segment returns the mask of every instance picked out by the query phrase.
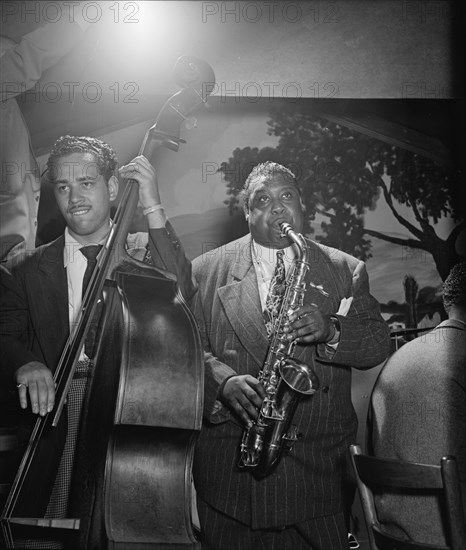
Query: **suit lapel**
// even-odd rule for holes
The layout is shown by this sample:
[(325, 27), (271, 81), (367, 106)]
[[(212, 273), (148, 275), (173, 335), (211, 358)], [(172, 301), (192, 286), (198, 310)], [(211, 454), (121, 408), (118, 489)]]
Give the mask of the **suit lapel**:
[(240, 241), (239, 254), (235, 255), (235, 261), (232, 266), (231, 271), (232, 282), (218, 289), (218, 296), (224, 308), (226, 316), (231, 324), (236, 335), (246, 350), (254, 359), (258, 365), (262, 367), (269, 342), (267, 336), (261, 308), (260, 299), (257, 284), (256, 275), (251, 256), (251, 239), (248, 235)]
[(64, 342), (69, 333), (68, 294), (66, 272), (63, 264), (64, 236), (61, 237), (44, 247), (38, 261), (37, 270), (29, 275), (28, 287), (34, 299), (30, 300), (32, 319), (38, 334), (45, 334), (45, 338), (39, 338), (41, 348), (45, 358), (51, 364), (55, 364), (57, 349), (57, 342)]

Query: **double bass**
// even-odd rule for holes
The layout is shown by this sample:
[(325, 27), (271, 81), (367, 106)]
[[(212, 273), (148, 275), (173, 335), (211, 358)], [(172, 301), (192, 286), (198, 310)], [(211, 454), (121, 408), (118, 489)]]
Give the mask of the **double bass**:
[[(198, 328), (172, 274), (133, 258), (126, 252), (126, 240), (138, 202), (137, 182), (128, 180), (109, 234), (87, 289), (76, 328), (67, 341), (54, 375), (57, 408), (46, 416), (37, 419), (1, 516), (2, 530), (6, 547), (13, 548), (17, 531), (28, 526), (65, 530), (73, 534), (71, 541), (76, 550), (196, 549), (200, 547), (192, 526), (191, 509), (192, 494), (191, 469), (195, 441), (202, 424), (203, 354)], [(92, 370), (83, 404), (72, 478), (69, 518), (48, 519), (44, 517), (55, 474), (53, 453), (58, 444), (58, 429), (64, 422), (63, 410), (79, 356), (98, 308), (100, 312)], [(167, 100), (152, 127), (147, 131), (139, 153), (150, 160), (157, 149), (166, 148), (176, 151), (184, 141), (180, 136), (180, 128), (183, 122), (192, 127), (191, 112), (205, 103), (215, 84), (215, 76), (210, 66), (202, 60), (184, 56), (178, 59), (174, 72), (176, 81), (183, 88)]]

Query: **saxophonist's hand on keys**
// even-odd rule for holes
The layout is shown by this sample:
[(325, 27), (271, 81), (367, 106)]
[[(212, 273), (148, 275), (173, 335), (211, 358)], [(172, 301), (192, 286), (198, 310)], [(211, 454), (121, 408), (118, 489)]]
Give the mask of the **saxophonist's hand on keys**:
[(289, 318), (289, 322), (284, 327), (284, 331), (287, 335), (289, 341), (295, 340), (299, 343), (303, 344), (320, 343), (337, 343), (332, 341), (334, 339), (336, 331), (335, 327), (328, 316), (323, 315), (321, 311), (313, 304), (308, 304), (301, 307), (292, 313)]
[(227, 380), (219, 397), (220, 401), (230, 408), (233, 412), (237, 414), (246, 425), (251, 425), (252, 421), (257, 419), (259, 409), (265, 396), (265, 391), (263, 386), (257, 379), (250, 375), (238, 375), (232, 377)]

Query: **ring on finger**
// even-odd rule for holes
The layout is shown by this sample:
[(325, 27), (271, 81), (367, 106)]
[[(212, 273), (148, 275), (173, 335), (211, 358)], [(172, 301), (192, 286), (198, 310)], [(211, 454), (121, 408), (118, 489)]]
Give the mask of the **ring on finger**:
[(28, 385), (25, 383), (19, 383), (15, 386), (19, 389), (21, 386), (25, 386), (23, 387), (28, 388)]

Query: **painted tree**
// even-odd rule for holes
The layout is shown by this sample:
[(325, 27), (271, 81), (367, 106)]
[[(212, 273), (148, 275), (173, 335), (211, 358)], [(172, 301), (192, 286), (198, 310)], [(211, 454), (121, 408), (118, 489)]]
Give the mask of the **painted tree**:
[[(432, 322), (435, 314), (439, 314), (441, 320), (445, 320), (447, 316), (443, 306), (441, 294), (441, 288), (437, 287), (427, 286), (420, 289), (414, 276), (408, 274), (403, 278), (403, 283), (405, 302), (401, 303), (394, 300), (390, 300), (385, 304), (380, 304), (382, 312), (390, 315), (387, 321), (389, 324), (402, 322), (409, 329), (413, 329), (417, 327), (419, 322), (426, 317)], [(407, 340), (415, 338), (419, 333), (412, 333), (405, 336)]]
[[(342, 249), (366, 261), (371, 255), (371, 238), (378, 238), (400, 246), (423, 250), (431, 254), (441, 278), (445, 279), (450, 269), (459, 259), (455, 244), (458, 236), (466, 227), (459, 201), (455, 199), (455, 191), (458, 185), (458, 175), (455, 171), (419, 154), (414, 153), (311, 114), (284, 107), (271, 111), (268, 133), (279, 138), (277, 147), (235, 149), (232, 156), (219, 167), (226, 181), (229, 198), (226, 202), (231, 212), (238, 208), (238, 194), (253, 165), (269, 159), (284, 164), (294, 171), (300, 182), (306, 209), (304, 232), (308, 235), (314, 233), (313, 224), (318, 213), (322, 216), (320, 242)], [(375, 207), (379, 198), (385, 201), (397, 222), (409, 231), (410, 238), (399, 238), (364, 226), (364, 214)], [(436, 232), (434, 225), (444, 216), (452, 220), (452, 228), (448, 238), (442, 239)], [(410, 208), (416, 221), (416, 225), (400, 213), (400, 204)]]

